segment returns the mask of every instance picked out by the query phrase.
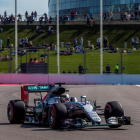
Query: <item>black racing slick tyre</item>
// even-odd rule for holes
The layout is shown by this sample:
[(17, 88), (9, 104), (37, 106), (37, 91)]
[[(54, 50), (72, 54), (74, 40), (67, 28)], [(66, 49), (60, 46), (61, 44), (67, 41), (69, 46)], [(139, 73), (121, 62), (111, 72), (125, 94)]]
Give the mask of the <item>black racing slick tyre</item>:
[(51, 105), (48, 111), (48, 122), (49, 126), (53, 129), (59, 128), (61, 126), (61, 122), (65, 119), (67, 118), (67, 109), (65, 105), (61, 103), (58, 103)]
[[(105, 107), (104, 114), (104, 116), (107, 123), (107, 119), (111, 117), (123, 117), (124, 115), (124, 111), (121, 104), (120, 103), (116, 101), (111, 101), (113, 102), (108, 102)], [(113, 126), (108, 126), (111, 128), (117, 128), (121, 126), (122, 125), (117, 125)]]
[(9, 122), (12, 124), (23, 124), (25, 120), (25, 105), (23, 101), (19, 100), (11, 100), (8, 104), (7, 110), (7, 114)]

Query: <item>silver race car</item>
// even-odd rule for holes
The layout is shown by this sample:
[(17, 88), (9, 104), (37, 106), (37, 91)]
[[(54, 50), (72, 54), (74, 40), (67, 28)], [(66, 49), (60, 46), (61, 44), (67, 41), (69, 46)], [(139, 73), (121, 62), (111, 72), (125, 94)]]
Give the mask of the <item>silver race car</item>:
[[(34, 85), (22, 86), (21, 89), (21, 100), (13, 100), (9, 101), (7, 109), (7, 113), (8, 119), (10, 123), (18, 123), (22, 124), (26, 121), (32, 123), (40, 124), (44, 124), (48, 125), (52, 128), (69, 127), (83, 127), (104, 126), (108, 126), (111, 128), (117, 128), (123, 125), (131, 125), (131, 118), (129, 117), (124, 116), (124, 111), (121, 104), (117, 101), (113, 101), (109, 102), (106, 104), (104, 109), (101, 109), (101, 107), (96, 105), (96, 101), (93, 101), (87, 100), (86, 96), (81, 96), (81, 100), (77, 101), (76, 97), (71, 97), (70, 98), (68, 94), (65, 94), (69, 91), (60, 85), (64, 84), (65, 83), (56, 83), (56, 85)], [(29, 106), (29, 95), (32, 93), (40, 93), (40, 98), (34, 99), (34, 106)], [(100, 115), (104, 115), (105, 121), (107, 123), (103, 124), (102, 125)], [(43, 99), (42, 95), (42, 92), (47, 92), (46, 96)]]

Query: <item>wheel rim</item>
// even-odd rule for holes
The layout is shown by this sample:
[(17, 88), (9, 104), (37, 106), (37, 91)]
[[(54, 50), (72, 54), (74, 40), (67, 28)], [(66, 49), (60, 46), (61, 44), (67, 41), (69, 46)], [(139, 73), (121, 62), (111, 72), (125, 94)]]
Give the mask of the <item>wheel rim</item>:
[(9, 105), (8, 110), (8, 119), (11, 119), (12, 117), (12, 112), (13, 114), (12, 109)]
[(52, 108), (50, 111), (49, 119), (49, 123), (51, 126), (54, 122), (55, 114), (54, 115), (54, 110)]
[(106, 120), (111, 117), (111, 112), (113, 111), (107, 106), (105, 110), (105, 118)]

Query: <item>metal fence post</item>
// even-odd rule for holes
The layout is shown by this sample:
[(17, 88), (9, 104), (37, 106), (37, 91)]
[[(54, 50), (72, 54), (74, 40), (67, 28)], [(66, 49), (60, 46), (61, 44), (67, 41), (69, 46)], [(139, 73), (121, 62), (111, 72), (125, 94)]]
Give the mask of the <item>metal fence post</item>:
[(86, 74), (86, 50), (84, 53), (84, 74)]
[(48, 75), (49, 73), (49, 49), (47, 52), (47, 59), (48, 69), (47, 67), (48, 71)]
[(11, 73), (11, 52), (12, 48), (10, 48), (9, 53), (9, 73)]
[(123, 61), (122, 58), (123, 60), (122, 53), (123, 50), (121, 50), (121, 73), (122, 75), (123, 71), (122, 67), (123, 69), (122, 65)]

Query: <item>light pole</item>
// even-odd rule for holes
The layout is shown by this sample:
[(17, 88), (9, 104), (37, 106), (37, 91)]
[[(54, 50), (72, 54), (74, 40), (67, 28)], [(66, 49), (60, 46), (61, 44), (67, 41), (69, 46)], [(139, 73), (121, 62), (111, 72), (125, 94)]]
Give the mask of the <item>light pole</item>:
[(17, 0), (15, 0), (15, 73), (18, 73), (18, 69), (17, 71), (18, 67), (18, 57), (17, 52), (18, 54), (17, 49)]
[(102, 76), (103, 72), (103, 14), (102, 16), (103, 12), (103, 0), (100, 0), (100, 73)]
[(60, 74), (60, 64), (59, 51), (59, 0), (55, 0), (57, 1), (57, 74)]

